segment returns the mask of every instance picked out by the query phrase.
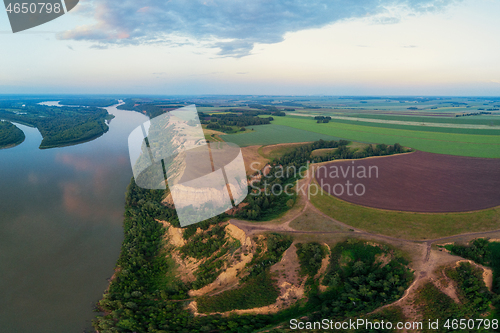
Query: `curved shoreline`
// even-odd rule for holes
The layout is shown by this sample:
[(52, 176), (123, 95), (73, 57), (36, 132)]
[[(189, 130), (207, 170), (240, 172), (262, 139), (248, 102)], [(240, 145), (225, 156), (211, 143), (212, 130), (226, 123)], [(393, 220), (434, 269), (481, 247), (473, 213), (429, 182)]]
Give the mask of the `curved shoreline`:
[(6, 127), (12, 125), (13, 127), (9, 133), (8, 135), (14, 135), (19, 138), (16, 139), (18, 140), (8, 142), (3, 144), (0, 144), (0, 149), (7, 149), (12, 148), (19, 145), (25, 141), (26, 137), (26, 136), (23, 130), (19, 128), (16, 124), (10, 121), (0, 119), (0, 123), (7, 123)]

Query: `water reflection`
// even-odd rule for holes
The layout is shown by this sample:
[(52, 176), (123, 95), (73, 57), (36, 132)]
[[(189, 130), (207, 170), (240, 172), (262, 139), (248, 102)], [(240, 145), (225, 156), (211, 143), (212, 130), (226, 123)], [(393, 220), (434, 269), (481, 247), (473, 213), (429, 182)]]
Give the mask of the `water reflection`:
[(83, 328), (90, 326), (90, 321), (93, 317), (92, 304), (99, 300), (108, 283), (118, 256), (122, 239), (122, 219), (124, 207), (124, 193), (132, 175), (128, 158), (127, 137), (134, 128), (148, 118), (136, 112), (119, 110), (109, 106), (108, 111), (116, 116), (110, 124), (110, 131), (93, 141), (74, 146), (44, 150), (37, 149), (42, 139), (37, 129), (15, 124), (25, 132), (26, 140), (18, 146), (0, 151), (0, 325), (5, 332), (39, 332), (62, 333), (81, 332)]

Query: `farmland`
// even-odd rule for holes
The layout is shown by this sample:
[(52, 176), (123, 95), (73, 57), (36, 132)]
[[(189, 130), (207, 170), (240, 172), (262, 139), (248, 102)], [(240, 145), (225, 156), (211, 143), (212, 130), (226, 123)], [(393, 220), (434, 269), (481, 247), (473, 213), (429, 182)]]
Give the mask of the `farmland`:
[(366, 207), (346, 202), (328, 194), (324, 193), (316, 196), (311, 196), (311, 203), (330, 217), (354, 227), (370, 232), (406, 239), (430, 239), (463, 233), (494, 230), (500, 228), (500, 207), (473, 212), (455, 213), (420, 213), (384, 210)]
[[(448, 122), (428, 122), (427, 120), (415, 121), (407, 121), (405, 116), (400, 116), (398, 120), (390, 120), (359, 117), (342, 117), (332, 116), (331, 122), (364, 126), (373, 127), (388, 128), (417, 131), (465, 134), (488, 135), (500, 135), (500, 125), (475, 124)], [(436, 118), (438, 121), (446, 118)], [(432, 119), (430, 116), (426, 118)], [(290, 116), (291, 118), (295, 116)]]
[(500, 126), (500, 117), (496, 116), (481, 116), (480, 118), (466, 117), (432, 117), (428, 116), (424, 113), (421, 117), (416, 115), (412, 116), (381, 115), (379, 114), (354, 114), (355, 117), (371, 119), (390, 120), (401, 120), (414, 122), (437, 123), (469, 124), (482, 125), (491, 125)]
[(431, 132), (448, 133), (461, 134), (484, 135), (500, 135), (500, 129), (488, 129), (468, 128), (446, 127), (440, 127), (428, 125), (431, 123), (425, 123), (425, 125), (408, 125), (400, 124), (380, 123), (364, 122), (352, 120), (336, 119), (331, 120), (338, 123), (350, 124), (373, 127), (384, 128), (399, 129), (403, 130), (420, 131)]
[[(375, 208), (419, 212), (454, 212), (478, 210), (494, 207), (500, 205), (500, 179), (498, 175), (500, 168), (500, 160), (475, 158), (435, 154), (418, 151), (410, 154), (396, 155), (389, 157), (371, 158), (354, 161), (336, 161), (319, 167), (316, 172), (316, 177), (324, 190), (344, 200), (354, 203)], [(349, 195), (345, 185), (348, 181), (352, 184)]]
[(397, 142), (404, 146), (411, 147), (418, 150), (435, 153), (477, 157), (500, 158), (500, 136), (447, 133), (418, 131), (376, 127), (332, 122), (324, 124), (318, 124), (310, 119), (300, 119), (297, 117), (282, 117), (274, 119), (273, 124), (285, 126), (326, 135), (330, 135), (354, 141), (391, 144)]
[[(401, 305), (411, 301), (419, 284), (436, 280), (435, 272), (446, 264), (455, 264), (456, 259), (435, 246), (442, 237), (474, 232), (490, 232), (500, 229), (499, 180), (500, 159), (474, 157), (500, 157), (500, 139), (487, 119), (497, 120), (496, 116), (474, 114), (469, 117), (455, 117), (458, 112), (476, 112), (484, 103), (493, 108), (498, 101), (479, 100), (474, 102), (455, 99), (362, 99), (311, 97), (296, 99), (237, 96), (219, 102), (208, 96), (203, 111), (208, 114), (243, 118), (245, 111), (296, 112), (303, 116), (275, 115), (270, 125), (244, 125), (246, 130), (233, 134), (205, 130), (206, 138), (212, 142), (222, 140), (241, 145), (252, 192), (238, 208), (181, 230), (173, 207), (163, 204), (166, 193), (141, 189), (132, 181), (127, 192), (126, 234), (115, 278), (99, 306), (104, 315), (94, 322), (94, 327), (103, 331), (107, 327), (130, 327), (130, 331), (146, 331), (151, 327), (159, 331), (231, 331), (270, 331), (285, 324), (288, 319), (306, 316), (315, 321), (318, 316), (342, 320), (348, 317), (387, 319), (387, 312), (401, 320), (417, 320)], [(311, 160), (332, 166), (378, 166), (377, 178), (361, 180), (367, 189), (359, 201), (340, 195), (305, 193), (307, 186), (327, 179), (316, 173), (317, 181), (309, 173), (301, 173), (304, 178), (279, 174), (281, 167), (296, 170), (308, 164)], [(372, 123), (350, 119), (333, 119), (329, 122), (317, 123), (309, 115), (394, 117), (399, 123)], [(452, 126), (448, 128), (401, 124), (405, 121), (421, 122), (418, 112), (439, 124), (478, 125), (482, 127)], [(292, 186), (292, 193), (267, 192), (268, 185)], [(194, 155), (186, 157), (186, 165), (197, 165), (199, 158)], [(225, 126), (223, 117), (206, 117)], [(348, 171), (343, 180), (359, 181)], [(253, 176), (253, 172), (263, 169), (265, 176)], [(343, 142), (312, 142), (321, 139)], [(405, 154), (410, 146), (418, 151)]]
[(280, 124), (271, 124), (269, 125), (260, 125), (252, 127), (254, 131), (249, 133), (236, 134), (232, 135), (221, 135), (220, 137), (225, 141), (234, 143), (242, 147), (257, 145), (263, 145), (300, 142), (315, 141), (320, 139), (327, 140), (337, 140), (340, 138), (327, 133), (321, 133), (297, 127), (284, 126)]

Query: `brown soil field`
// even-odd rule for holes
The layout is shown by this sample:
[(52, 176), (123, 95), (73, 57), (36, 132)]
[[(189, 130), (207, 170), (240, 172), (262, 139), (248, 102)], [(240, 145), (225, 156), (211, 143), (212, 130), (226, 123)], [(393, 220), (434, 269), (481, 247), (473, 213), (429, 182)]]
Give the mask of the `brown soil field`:
[(479, 210), (494, 207), (500, 205), (500, 159), (475, 158), (437, 154), (418, 151), (413, 153), (358, 160), (341, 160), (326, 164), (315, 173), (318, 182), (325, 191), (341, 199), (352, 203), (375, 208), (401, 211), (442, 213), (447, 212), (459, 212)]
[(258, 153), (258, 149), (262, 146), (257, 145), (255, 146), (250, 146), (241, 148), (247, 175), (253, 175), (257, 170), (261, 170), (270, 160), (262, 156)]

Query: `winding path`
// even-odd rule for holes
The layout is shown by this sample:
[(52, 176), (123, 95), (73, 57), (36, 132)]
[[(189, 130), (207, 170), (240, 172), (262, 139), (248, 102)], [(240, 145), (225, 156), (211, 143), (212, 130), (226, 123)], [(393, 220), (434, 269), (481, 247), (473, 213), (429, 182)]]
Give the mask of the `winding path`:
[[(283, 222), (279, 224), (273, 223), (251, 222), (234, 219), (228, 221), (241, 229), (248, 235), (264, 232), (272, 231), (299, 234), (350, 234), (361, 235), (367, 237), (410, 244), (425, 244), (426, 249), (424, 258), (422, 260), (423, 265), (418, 269), (415, 270), (415, 279), (409, 287), (405, 291), (403, 297), (392, 303), (384, 305), (372, 312), (377, 312), (384, 308), (400, 303), (409, 296), (412, 291), (419, 286), (419, 282), (430, 274), (429, 270), (432, 266), (429, 262), (433, 243), (450, 241), (462, 237), (467, 237), (471, 236), (484, 237), (491, 234), (500, 233), (500, 229), (483, 232), (471, 232), (431, 239), (419, 240), (399, 238), (385, 235), (368, 232), (348, 225), (333, 218), (324, 213), (312, 204), (307, 195), (301, 195), (299, 200), (306, 200), (303, 208), (289, 217)], [(340, 227), (348, 231), (336, 230), (338, 231), (301, 231), (290, 227), (290, 223), (304, 213), (308, 208)], [(306, 188), (309, 187), (314, 177), (314, 171), (308, 171), (307, 177), (300, 181), (306, 182)]]
[[(302, 200), (306, 200), (303, 208), (280, 224), (271, 223), (253, 222), (235, 219), (228, 221), (243, 230), (249, 235), (261, 232), (270, 231), (304, 234), (345, 234), (354, 233), (360, 235), (406, 243), (422, 244), (426, 244), (426, 255), (423, 262), (429, 261), (432, 243), (449, 241), (461, 237), (476, 236), (481, 237), (500, 232), (500, 229), (482, 232), (471, 232), (431, 239), (418, 240), (401, 238), (380, 234), (368, 232), (354, 227), (337, 220), (324, 213), (312, 204), (308, 196), (301, 195)], [(342, 228), (350, 231), (306, 231), (293, 229), (290, 225), (291, 222), (303, 214), (308, 208)], [(314, 171), (308, 171), (307, 177), (302, 180), (306, 182), (305, 188), (308, 188), (313, 180)]]

